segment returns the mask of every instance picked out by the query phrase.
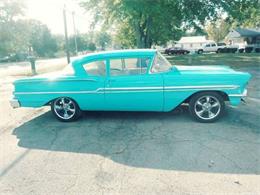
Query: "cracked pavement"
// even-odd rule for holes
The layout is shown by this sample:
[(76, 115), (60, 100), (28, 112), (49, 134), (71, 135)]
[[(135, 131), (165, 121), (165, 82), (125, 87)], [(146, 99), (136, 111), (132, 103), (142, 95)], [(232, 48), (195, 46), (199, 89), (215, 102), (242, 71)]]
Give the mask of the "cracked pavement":
[(9, 105), (8, 100), (11, 96), (12, 82), (15, 78), (10, 76), (3, 77), (0, 82), (0, 104), (1, 108), (0, 117), (0, 194), (137, 194), (230, 194), (238, 194), (253, 195), (260, 194), (260, 127), (259, 118), (260, 114), (259, 73), (259, 67), (242, 70), (251, 72), (254, 77), (249, 87), (249, 96), (247, 104), (242, 104), (238, 107), (227, 106), (227, 113), (219, 122), (211, 124), (204, 124), (195, 122), (191, 119), (185, 106), (178, 110), (167, 113), (139, 112), (85, 112), (83, 118), (76, 122), (70, 123), (61, 123), (54, 118), (47, 107), (38, 109), (28, 109), (22, 108), (13, 110)]

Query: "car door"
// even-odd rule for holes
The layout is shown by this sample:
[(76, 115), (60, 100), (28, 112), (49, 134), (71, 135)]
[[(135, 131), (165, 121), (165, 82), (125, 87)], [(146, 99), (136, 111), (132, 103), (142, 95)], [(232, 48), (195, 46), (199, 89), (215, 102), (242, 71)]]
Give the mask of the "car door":
[(148, 71), (152, 61), (152, 57), (120, 57), (122, 58), (110, 59), (109, 62), (109, 76), (106, 80), (105, 85), (105, 102), (107, 110), (132, 111), (161, 111), (163, 108), (163, 77), (159, 74), (149, 74), (149, 71)]
[(108, 62), (104, 59), (96, 59), (98, 60), (94, 60), (87, 62), (85, 62), (82, 66), (84, 72), (77, 82), (78, 83), (77, 87), (79, 92), (77, 95), (77, 100), (79, 101), (80, 107), (83, 110), (103, 110), (103, 109), (105, 105), (104, 98), (105, 88), (104, 88), (107, 71), (106, 67)]
[(210, 44), (206, 44), (204, 50), (206, 52), (210, 52), (211, 51), (211, 47)]
[(214, 43), (212, 43), (211, 46), (211, 52), (216, 52), (217, 50), (217, 45)]

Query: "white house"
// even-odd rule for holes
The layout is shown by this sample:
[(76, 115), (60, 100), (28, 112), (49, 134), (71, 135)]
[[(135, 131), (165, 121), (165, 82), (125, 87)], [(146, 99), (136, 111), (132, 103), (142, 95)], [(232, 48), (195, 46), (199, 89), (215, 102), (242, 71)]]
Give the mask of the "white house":
[(210, 41), (206, 39), (206, 36), (186, 36), (188, 37), (183, 37), (177, 42), (176, 46), (189, 50), (192, 50), (197, 49), (201, 47), (202, 47), (202, 45), (207, 43), (210, 42)]
[(231, 30), (227, 36), (226, 35), (226, 40), (232, 45), (238, 45), (241, 49), (243, 48), (250, 47), (253, 49), (260, 50), (260, 29), (252, 29), (240, 28), (236, 28), (238, 29)]

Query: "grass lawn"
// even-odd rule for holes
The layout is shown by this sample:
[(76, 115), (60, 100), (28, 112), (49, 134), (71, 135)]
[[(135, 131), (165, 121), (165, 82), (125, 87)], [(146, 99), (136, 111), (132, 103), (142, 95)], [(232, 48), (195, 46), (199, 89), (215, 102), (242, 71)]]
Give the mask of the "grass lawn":
[(234, 53), (220, 54), (210, 53), (208, 54), (198, 54), (188, 55), (170, 56), (166, 56), (166, 57), (172, 64), (177, 65), (223, 65), (234, 66), (238, 66), (242, 67), (243, 66), (260, 66), (260, 53)]

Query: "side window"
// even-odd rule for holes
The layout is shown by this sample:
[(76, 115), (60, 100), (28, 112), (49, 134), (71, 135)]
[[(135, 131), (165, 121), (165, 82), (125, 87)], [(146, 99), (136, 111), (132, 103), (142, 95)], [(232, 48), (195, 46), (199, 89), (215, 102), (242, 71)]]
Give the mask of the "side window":
[(84, 65), (83, 66), (83, 67), (87, 73), (88, 75), (95, 76), (105, 76), (106, 74), (106, 61), (102, 60), (103, 61), (99, 60), (101, 61), (95, 61), (88, 63)]
[(111, 59), (110, 62), (110, 75), (112, 76), (131, 75), (136, 75), (145, 74), (147, 71), (148, 66), (151, 60), (151, 58), (123, 58), (119, 59)]
[(210, 45), (213, 47), (216, 47), (216, 44), (214, 43)]
[(206, 47), (210, 47), (210, 44), (207, 44)]

